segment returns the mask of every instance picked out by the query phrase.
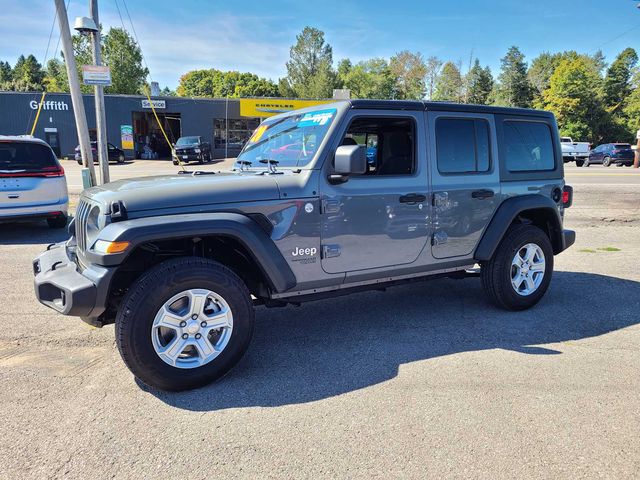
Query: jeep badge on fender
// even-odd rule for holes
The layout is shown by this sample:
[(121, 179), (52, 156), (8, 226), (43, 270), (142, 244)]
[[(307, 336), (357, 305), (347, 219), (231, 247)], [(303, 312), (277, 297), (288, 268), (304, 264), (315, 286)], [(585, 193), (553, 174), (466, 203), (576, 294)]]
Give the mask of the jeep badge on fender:
[(35, 292), (39, 301), (65, 315), (77, 316), (97, 327), (115, 323), (116, 344), (126, 365), (142, 382), (162, 390), (183, 390), (198, 387), (220, 378), (240, 360), (252, 337), (255, 306), (294, 303), (448, 275), (474, 276), (472, 269), (479, 265), (481, 282), (490, 302), (512, 312), (532, 307), (545, 295), (553, 273), (554, 257), (575, 242), (575, 232), (563, 229), (563, 215), (572, 202), (572, 189), (564, 183), (562, 150), (554, 116), (549, 112), (486, 106), (404, 101), (349, 100), (285, 113), (264, 120), (242, 149), (235, 170), (207, 175), (180, 175), (122, 180), (83, 191), (75, 213), (73, 237), (68, 241), (54, 244), (34, 260)]

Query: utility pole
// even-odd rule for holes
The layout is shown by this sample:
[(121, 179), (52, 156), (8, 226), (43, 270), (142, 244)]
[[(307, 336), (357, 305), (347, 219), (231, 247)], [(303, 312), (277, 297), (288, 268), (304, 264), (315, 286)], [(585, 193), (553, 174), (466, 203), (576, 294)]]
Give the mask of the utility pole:
[[(109, 161), (107, 148), (106, 127), (106, 119), (104, 103), (104, 93), (102, 85), (95, 85), (95, 102), (96, 116), (97, 138), (97, 149), (101, 174), (102, 185), (110, 182), (109, 165)], [(89, 14), (95, 23), (97, 30), (91, 35), (93, 46), (93, 61), (96, 66), (101, 66), (101, 39), (97, 0), (90, 0)]]
[(76, 66), (68, 20), (66, 8), (64, 0), (54, 0), (57, 12), (60, 30), (61, 40), (65, 61), (71, 95), (74, 114), (83, 164), (89, 171), (91, 185), (97, 185), (96, 180), (87, 122)]

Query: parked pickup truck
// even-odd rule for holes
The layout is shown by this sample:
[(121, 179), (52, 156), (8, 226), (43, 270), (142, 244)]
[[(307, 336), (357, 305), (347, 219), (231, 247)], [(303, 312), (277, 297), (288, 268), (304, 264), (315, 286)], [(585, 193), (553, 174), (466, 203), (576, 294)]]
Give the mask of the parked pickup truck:
[(589, 157), (590, 149), (590, 143), (586, 142), (575, 142), (569, 137), (560, 137), (563, 161), (567, 163), (575, 160), (577, 167), (582, 167), (585, 160)]
[[(565, 185), (560, 141), (554, 115), (543, 111), (433, 102), (352, 100), (283, 113), (263, 121), (242, 149), (235, 171), (201, 171), (118, 181), (85, 190), (80, 197), (69, 241), (51, 245), (32, 262), (38, 301), (65, 315), (78, 316), (95, 327), (115, 323), (116, 344), (127, 367), (145, 384), (170, 391), (199, 387), (221, 377), (238, 362), (250, 343), (254, 324), (254, 306), (277, 307), (439, 277), (479, 277), (489, 301), (501, 308), (517, 312), (534, 306), (550, 287), (555, 256), (574, 243), (576, 233), (563, 228), (563, 217), (572, 200), (572, 188)], [(368, 161), (366, 137), (377, 138), (374, 162)], [(393, 318), (392, 329), (402, 329), (402, 310)], [(515, 318), (505, 317), (505, 328), (515, 328)], [(424, 287), (432, 302), (439, 300)], [(279, 335), (275, 324), (269, 335)]]

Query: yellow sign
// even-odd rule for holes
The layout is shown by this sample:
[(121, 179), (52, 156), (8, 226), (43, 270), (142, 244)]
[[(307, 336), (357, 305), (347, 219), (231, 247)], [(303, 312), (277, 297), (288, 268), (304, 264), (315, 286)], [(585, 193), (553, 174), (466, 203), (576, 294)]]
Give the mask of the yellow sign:
[(294, 110), (328, 103), (332, 103), (336, 100), (303, 100), (281, 99), (243, 99), (240, 99), (240, 115), (244, 117), (268, 117)]

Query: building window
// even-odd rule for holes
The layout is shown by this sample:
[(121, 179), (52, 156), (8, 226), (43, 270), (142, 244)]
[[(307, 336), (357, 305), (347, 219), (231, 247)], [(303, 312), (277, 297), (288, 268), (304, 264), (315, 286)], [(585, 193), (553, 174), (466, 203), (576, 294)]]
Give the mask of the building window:
[(437, 164), (439, 172), (444, 174), (473, 173), (485, 172), (489, 170), (489, 129), (487, 121), (479, 119), (463, 119), (441, 118), (436, 121), (436, 136)]
[(260, 123), (260, 119), (256, 118), (228, 119), (228, 129), (225, 118), (221, 119), (214, 119), (214, 148), (223, 148), (227, 147), (237, 149), (241, 149), (251, 136)]

